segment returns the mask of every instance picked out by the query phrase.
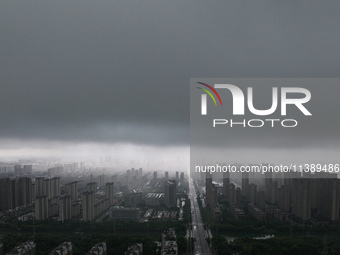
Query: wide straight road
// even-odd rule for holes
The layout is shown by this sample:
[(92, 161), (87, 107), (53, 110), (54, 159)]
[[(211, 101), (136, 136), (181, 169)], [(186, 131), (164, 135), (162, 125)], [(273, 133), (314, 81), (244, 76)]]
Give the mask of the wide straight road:
[(207, 237), (205, 233), (204, 226), (201, 215), (198, 203), (196, 197), (197, 197), (194, 184), (193, 185), (193, 180), (191, 177), (189, 180), (189, 186), (190, 190), (189, 194), (191, 202), (192, 216), (192, 230), (193, 236), (196, 240), (194, 246), (194, 254), (197, 255), (211, 255), (210, 249), (209, 245), (206, 240)]

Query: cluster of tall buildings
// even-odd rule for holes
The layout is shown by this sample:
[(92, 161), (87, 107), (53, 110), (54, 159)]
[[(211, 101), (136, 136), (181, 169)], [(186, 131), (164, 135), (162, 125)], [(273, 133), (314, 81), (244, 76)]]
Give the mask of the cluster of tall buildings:
[(159, 178), (157, 170), (153, 172), (153, 177), (150, 181), (150, 186), (155, 186), (158, 182), (161, 186), (162, 185), (169, 180), (175, 180), (178, 187), (183, 188), (185, 184), (185, 177), (184, 172), (180, 172), (176, 171), (175, 174), (176, 175), (172, 178), (169, 177), (169, 173), (167, 170), (164, 174), (164, 178)]
[(10, 173), (14, 171), (14, 166), (12, 165), (0, 165), (0, 174), (5, 174)]
[(291, 178), (287, 178), (276, 180), (272, 178), (268, 178), (266, 181), (265, 190), (265, 200), (268, 204), (277, 206), (280, 209), (285, 212), (290, 212), (303, 221), (308, 221), (314, 218), (326, 219), (331, 221), (335, 221), (339, 220), (340, 208), (340, 179), (338, 179), (336, 174), (321, 173), (323, 174), (311, 175), (305, 175), (303, 178), (299, 176), (291, 176)]
[[(14, 216), (20, 216), (20, 220), (26, 220), (33, 217), (37, 220), (45, 220), (51, 218), (57, 219), (63, 221), (79, 216), (85, 221), (92, 221), (107, 211), (120, 199), (125, 199), (124, 206), (132, 208), (145, 207), (157, 207), (164, 206), (169, 209), (177, 207), (177, 192), (183, 189), (185, 183), (184, 172), (176, 172), (170, 177), (169, 172), (165, 172), (164, 177), (159, 178), (158, 172), (148, 172), (143, 175), (143, 168), (136, 169), (132, 168), (122, 173), (117, 173), (109, 177), (103, 174), (97, 176), (89, 175), (83, 175), (79, 179), (73, 175), (56, 176), (64, 173), (63, 166), (48, 167), (48, 170), (41, 169), (42, 176), (35, 177), (32, 173), (32, 165), (12, 165), (11, 169), (19, 175), (26, 173), (32, 176), (17, 176), (9, 178), (0, 179), (0, 211), (7, 211), (15, 208), (18, 212)], [(148, 193), (144, 196), (140, 189), (144, 189), (148, 191), (154, 191), (154, 193)], [(19, 211), (17, 207), (27, 207), (24, 211)], [(6, 172), (8, 165), (0, 167), (5, 168)], [(69, 167), (75, 167), (73, 163)], [(112, 182), (105, 182), (108, 180)]]
[[(142, 177), (143, 177), (143, 169), (141, 168), (137, 169), (133, 168), (127, 170), (125, 176), (124, 174), (123, 180), (117, 185), (122, 186), (123, 192), (126, 193), (130, 192), (131, 190), (138, 189), (142, 184), (144, 180)], [(113, 181), (116, 183), (117, 179)]]
[(22, 177), (14, 179), (8, 178), (0, 179), (0, 211), (6, 211), (20, 207), (28, 207), (34, 205), (34, 216), (36, 220), (45, 220), (51, 217), (59, 216), (59, 220), (63, 221), (74, 217), (83, 212), (83, 218), (85, 221), (92, 220), (95, 218), (114, 204), (114, 183), (106, 183), (105, 188), (105, 197), (96, 203), (97, 184), (93, 182), (87, 184), (86, 189), (79, 200), (79, 186), (77, 181), (75, 181), (68, 183), (63, 186), (63, 193), (61, 190), (60, 177), (47, 178), (38, 176), (32, 184), (32, 178), (28, 177)]
[(91, 182), (93, 183), (88, 183), (86, 187), (86, 191), (82, 194), (82, 219), (85, 221), (91, 221), (93, 220), (105, 211), (107, 211), (114, 203), (114, 183), (106, 183), (105, 188), (105, 198), (97, 202), (96, 201), (96, 190), (97, 188), (96, 183)]
[[(32, 178), (32, 165), (15, 165), (13, 166), (15, 177), (13, 178), (8, 178), (0, 179), (0, 211), (14, 210), (20, 207), (28, 207), (35, 203), (35, 215), (36, 219), (41, 220), (45, 219), (58, 213), (58, 200), (61, 195), (60, 186), (60, 177), (46, 178), (42, 177)], [(55, 167), (47, 170), (52, 174), (57, 173), (62, 171), (62, 167)], [(2, 166), (4, 167), (8, 168), (10, 166)], [(50, 211), (50, 214), (47, 212)]]
[(60, 177), (49, 178), (39, 177), (35, 179), (34, 190), (33, 188), (35, 199), (35, 220), (44, 220), (57, 215), (61, 221), (67, 220), (77, 216), (82, 212), (82, 219), (85, 221), (92, 221), (110, 207), (114, 202), (114, 183), (106, 183), (105, 188), (105, 198), (98, 201), (96, 201), (97, 187), (97, 183), (91, 182), (86, 185), (86, 191), (82, 193), (80, 201), (79, 198), (79, 183), (75, 181), (68, 183), (63, 186), (63, 195), (61, 192)]
[(48, 175), (51, 176), (61, 176), (64, 170), (64, 167), (62, 166), (54, 166), (56, 167), (49, 168), (48, 171)]
[[(19, 207), (30, 207), (34, 202), (35, 206), (35, 218), (38, 220), (43, 220), (58, 213), (58, 209), (59, 199), (61, 198), (60, 181), (60, 177), (49, 178), (39, 177), (35, 178), (35, 182), (32, 184), (32, 178), (28, 177), (21, 177), (13, 179), (10, 178), (0, 179), (0, 211), (5, 211), (18, 208)], [(67, 200), (65, 197), (63, 200)]]
[(27, 177), (23, 177), (16, 179), (9, 179), (11, 178), (0, 179), (0, 210), (4, 211), (17, 208), (17, 207), (26, 206), (32, 204), (33, 197), (33, 190), (31, 178)]
[(59, 214), (62, 220), (71, 218), (71, 198), (67, 195), (61, 196), (61, 190), (60, 177), (47, 178), (43, 177), (36, 177), (34, 186), (35, 208), (35, 220), (45, 220), (50, 217), (55, 216)]
[(55, 177), (50, 179), (50, 178), (39, 177), (35, 179), (35, 187), (34, 191), (35, 195), (35, 219), (40, 220), (45, 220), (48, 218), (58, 214), (59, 199), (61, 194), (60, 189), (60, 177)]
[[(248, 210), (255, 218), (262, 221), (266, 219), (265, 215), (268, 213), (278, 220), (283, 221), (287, 220), (288, 215), (292, 214), (296, 219), (304, 222), (316, 219), (332, 221), (339, 221), (340, 209), (340, 179), (337, 179), (337, 175), (328, 173), (306, 174), (302, 177), (300, 173), (289, 173), (274, 179), (272, 172), (268, 172), (262, 178), (251, 178), (249, 173), (242, 173), (241, 187), (237, 187), (235, 184), (230, 182), (229, 173), (225, 173), (223, 177), (223, 193), (229, 205), (229, 210), (241, 213), (234, 208), (240, 209), (241, 203), (245, 202)], [(215, 201), (214, 192), (214, 188), (211, 183), (211, 179), (206, 178), (207, 198), (208, 203), (214, 205)]]
[(36, 179), (35, 177), (35, 185), (34, 183), (35, 189), (34, 188), (35, 193), (35, 197), (46, 196), (48, 200), (49, 199), (60, 196), (60, 177), (48, 178), (41, 177), (37, 177)]
[(32, 165), (14, 165), (14, 173), (17, 177), (18, 176), (32, 175)]
[(79, 170), (84, 170), (85, 163), (83, 162), (65, 163), (58, 160), (54, 161), (50, 161), (48, 160), (44, 161), (40, 160), (30, 160), (24, 159), (26, 160), (18, 160), (17, 162), (9, 163), (0, 162), (0, 174), (8, 174), (13, 175), (13, 174), (17, 177), (31, 177), (33, 174), (33, 169), (36, 174), (43, 176), (47, 176), (52, 177), (57, 176), (61, 176), (66, 173), (73, 173)]

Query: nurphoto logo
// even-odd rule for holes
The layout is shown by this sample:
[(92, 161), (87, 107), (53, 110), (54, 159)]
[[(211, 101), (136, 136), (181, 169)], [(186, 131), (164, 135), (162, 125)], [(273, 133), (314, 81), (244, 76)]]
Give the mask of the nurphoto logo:
[[(259, 116), (267, 116), (273, 114), (277, 109), (279, 104), (278, 100), (279, 96), (279, 89), (276, 87), (272, 87), (271, 101), (271, 105), (269, 109), (256, 109), (254, 106), (253, 87), (247, 87), (247, 93), (246, 98), (243, 92), (238, 86), (230, 84), (214, 84), (214, 87), (208, 84), (200, 82), (197, 83), (206, 87), (207, 89), (200, 87), (196, 87), (206, 93), (201, 94), (201, 115), (207, 115), (208, 111), (207, 102), (207, 96), (208, 94), (216, 106), (218, 105), (215, 98), (215, 95), (220, 103), (221, 107), (223, 106), (220, 94), (215, 90), (219, 88), (222, 96), (225, 90), (226, 93), (231, 93), (232, 97), (232, 111), (233, 115), (245, 115), (245, 97), (247, 100), (247, 106), (250, 113)], [(310, 116), (312, 115), (304, 105), (306, 103), (311, 100), (311, 94), (309, 90), (301, 87), (280, 87), (280, 116), (287, 116), (287, 105), (294, 105), (306, 116)], [(231, 119), (213, 119), (213, 127), (220, 125), (224, 125), (229, 124), (231, 128), (236, 125), (240, 125), (244, 127), (263, 127), (267, 123), (274, 127), (276, 122), (280, 122), (282, 127), (295, 127), (299, 123), (294, 119), (252, 119), (248, 120), (244, 119), (241, 121), (236, 122)], [(292, 94), (296, 95), (299, 94), (299, 98), (288, 97)], [(228, 104), (227, 107), (231, 107)]]

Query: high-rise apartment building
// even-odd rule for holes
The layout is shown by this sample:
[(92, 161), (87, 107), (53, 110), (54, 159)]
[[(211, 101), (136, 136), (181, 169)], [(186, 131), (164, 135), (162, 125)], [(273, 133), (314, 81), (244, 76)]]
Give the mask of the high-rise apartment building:
[(42, 177), (39, 177), (35, 178), (35, 191), (36, 197), (42, 196), (43, 195), (47, 195), (45, 194), (44, 193), (44, 180), (46, 180)]
[(0, 179), (0, 211), (8, 210), (13, 209), (20, 206), (28, 206), (32, 204), (32, 185), (31, 178), (25, 177), (21, 177), (16, 180), (7, 178), (3, 179)]
[(69, 183), (65, 185), (65, 189), (67, 193), (70, 197), (72, 201), (76, 201), (78, 198), (78, 182), (76, 181)]
[(294, 180), (293, 178), (292, 197), (292, 213), (304, 221), (306, 221), (310, 220), (311, 214), (311, 199), (310, 184), (310, 180), (308, 179), (301, 179), (295, 178)]
[(180, 185), (183, 186), (185, 182), (184, 179), (184, 172), (181, 172), (180, 175)]
[(110, 199), (109, 200), (109, 206), (112, 206), (114, 203), (114, 183), (110, 182), (112, 183), (106, 183), (105, 188), (105, 190), (106, 194), (105, 192), (106, 198)]
[(312, 197), (312, 201), (317, 199), (317, 205), (318, 213), (323, 216), (331, 220), (331, 221), (335, 221), (339, 220), (340, 200), (340, 179), (332, 179), (329, 178), (325, 179), (313, 179), (312, 182), (317, 182), (318, 188), (318, 192), (316, 198)]
[(249, 185), (249, 190), (248, 194), (249, 194), (247, 198), (248, 202), (254, 205), (256, 204), (257, 187), (258, 186), (253, 183)]
[(248, 198), (246, 197), (248, 197), (249, 185), (249, 173), (247, 172), (243, 172), (242, 175), (242, 197)]
[(38, 220), (45, 220), (47, 219), (49, 214), (48, 213), (48, 200), (47, 196), (40, 196), (35, 199), (35, 219)]
[(92, 190), (91, 192), (87, 191), (82, 194), (82, 216), (83, 221), (92, 221), (94, 218), (94, 208), (95, 194)]
[(0, 211), (3, 211), (15, 208), (16, 204), (15, 203), (15, 196), (14, 198), (16, 184), (15, 181), (8, 178), (4, 179), (0, 179)]
[(72, 217), (71, 206), (71, 197), (68, 195), (67, 195), (59, 198), (59, 206), (58, 204), (59, 210), (59, 220), (63, 221), (66, 220), (70, 219)]
[(57, 197), (59, 197), (61, 193), (60, 192), (60, 177), (55, 177), (50, 179), (50, 198)]
[(164, 187), (164, 201), (165, 205), (167, 208), (176, 207), (177, 198), (176, 181), (177, 180), (169, 180), (165, 182)]
[(223, 196), (227, 197), (226, 198), (228, 197), (228, 193), (230, 181), (230, 173), (228, 172), (224, 172), (223, 175), (223, 193), (222, 191)]
[(206, 176), (206, 202), (209, 206), (211, 201), (212, 183), (212, 176), (207, 171)]
[(18, 190), (18, 206), (27, 206), (31, 204), (32, 204), (32, 183), (31, 178), (25, 177), (23, 177), (18, 179), (18, 186), (17, 184)]

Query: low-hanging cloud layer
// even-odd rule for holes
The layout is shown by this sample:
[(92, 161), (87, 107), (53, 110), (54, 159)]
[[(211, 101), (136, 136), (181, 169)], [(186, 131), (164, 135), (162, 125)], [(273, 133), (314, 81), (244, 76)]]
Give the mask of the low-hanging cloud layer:
[(6, 141), (6, 146), (11, 147), (11, 141), (55, 141), (81, 143), (120, 143), (159, 146), (189, 146), (189, 79), (193, 77), (338, 77), (340, 65), (340, 37), (338, 31), (340, 20), (338, 13), (340, 2), (321, 3), (316, 1), (282, 2), (244, 2), (236, 1), (215, 3), (188, 1), (87, 1), (57, 1), (36, 2), (30, 1), (1, 1), (0, 6), (0, 49), (1, 53), (0, 84), (0, 140)]

